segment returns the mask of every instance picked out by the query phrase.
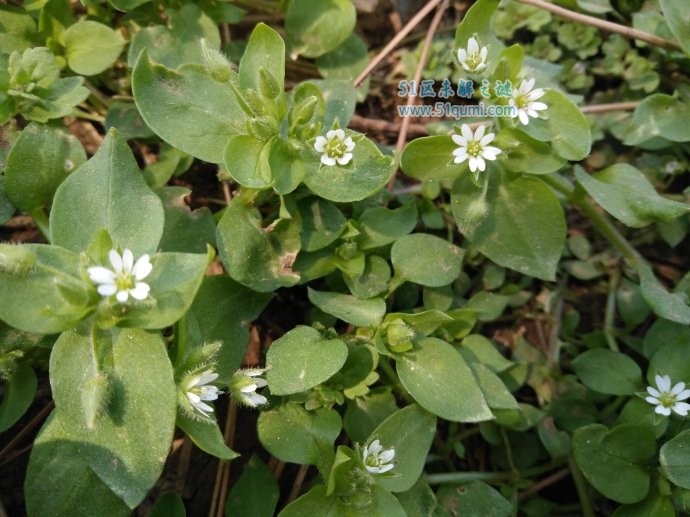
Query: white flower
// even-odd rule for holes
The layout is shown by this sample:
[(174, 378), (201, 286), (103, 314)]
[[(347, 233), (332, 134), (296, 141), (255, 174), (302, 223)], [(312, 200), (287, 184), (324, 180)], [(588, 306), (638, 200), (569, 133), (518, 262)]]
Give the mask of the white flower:
[(113, 270), (100, 266), (88, 267), (87, 272), (91, 280), (98, 285), (97, 290), (100, 295), (106, 297), (114, 295), (119, 303), (126, 303), (129, 296), (141, 301), (148, 297), (150, 288), (148, 284), (141, 281), (151, 273), (153, 267), (147, 254), (142, 255), (134, 264), (132, 251), (124, 248), (122, 256), (114, 249), (109, 252), (109, 259)]
[(188, 380), (184, 387), (185, 393), (189, 401), (194, 408), (205, 417), (208, 417), (210, 413), (214, 412), (214, 408), (202, 401), (213, 401), (218, 398), (219, 390), (217, 387), (209, 384), (218, 378), (218, 374), (209, 369), (200, 374), (194, 376)]
[(488, 53), (488, 49), (485, 45), (480, 51), (478, 42), (474, 37), (470, 37), (467, 43), (467, 49), (460, 48), (457, 52), (458, 61), (459, 61), (465, 71), (472, 72), (478, 72), (486, 68), (486, 60)]
[(379, 474), (387, 472), (394, 468), (394, 463), (392, 463), (395, 456), (394, 448), (384, 450), (378, 439), (376, 439), (363, 449), (363, 462), (366, 469), (369, 473)]
[(469, 159), (469, 166), (471, 171), (474, 172), (478, 169), (483, 172), (486, 168), (485, 160), (495, 160), (498, 154), (502, 152), (499, 148), (487, 145), (494, 140), (495, 136), (493, 133), (484, 134), (486, 127), (483, 125), (478, 127), (474, 134), (467, 124), (463, 124), (461, 128), (461, 135), (452, 135), (453, 140), (459, 147), (453, 151), (454, 159), (454, 163), (459, 164)]
[(346, 137), (345, 132), (341, 129), (335, 129), (327, 132), (325, 137), (321, 136), (317, 136), (314, 146), (317, 152), (322, 153), (321, 158), (321, 163), (328, 166), (335, 166), (336, 162), (340, 165), (346, 165), (351, 161), (353, 156), (352, 152), (355, 148), (355, 144), (351, 137)]
[(255, 369), (238, 370), (234, 375), (231, 381), (231, 389), (236, 401), (253, 408), (267, 403), (267, 398), (255, 392), (258, 389), (267, 386), (267, 381), (259, 377), (267, 370), (259, 368)]
[(680, 382), (671, 387), (671, 378), (667, 375), (661, 376), (656, 374), (655, 379), (657, 388), (650, 386), (646, 388), (650, 396), (645, 397), (645, 400), (651, 404), (656, 406), (655, 412), (665, 416), (669, 416), (672, 410), (680, 416), (687, 416), (690, 409), (690, 404), (681, 401), (690, 398), (690, 390), (685, 390), (685, 382)]
[(546, 110), (548, 107), (544, 102), (535, 102), (539, 99), (546, 93), (543, 88), (533, 89), (536, 80), (534, 78), (527, 80), (523, 80), (517, 90), (513, 90), (512, 97), (509, 101), (509, 105), (514, 108), (513, 113), (513, 118), (518, 117), (523, 126), (529, 124), (529, 117), (536, 118), (539, 116), (538, 111)]

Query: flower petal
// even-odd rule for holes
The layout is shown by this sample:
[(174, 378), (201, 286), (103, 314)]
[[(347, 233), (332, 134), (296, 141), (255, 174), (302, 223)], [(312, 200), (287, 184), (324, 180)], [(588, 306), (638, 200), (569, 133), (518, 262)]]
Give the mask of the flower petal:
[(469, 167), (471, 171), (471, 172), (475, 172), (477, 170), (478, 166), (478, 158), (474, 156), (470, 156), (469, 159)]
[(136, 282), (135, 287), (129, 290), (129, 294), (134, 298), (138, 300), (143, 300), (147, 298), (149, 294), (150, 289), (149, 285), (143, 282)]
[(645, 399), (648, 403), (655, 405), (656, 405), (660, 404), (660, 400), (656, 397), (650, 396), (646, 396)]
[(454, 163), (456, 164), (460, 164), (462, 163), (469, 158), (469, 155), (465, 153), (466, 154), (460, 154), (455, 156)]
[(476, 130), (473, 137), (473, 140), (477, 141), (481, 141), (485, 133), (486, 127), (488, 126), (484, 125), (480, 125)]
[(113, 267), (113, 271), (117, 274), (122, 273), (123, 267), (123, 262), (122, 258), (117, 251), (113, 249), (109, 253), (109, 259)]
[(658, 397), (657, 398), (661, 396), (661, 393), (655, 388), (651, 386), (647, 387), (647, 392), (654, 397)]
[(339, 165), (346, 165), (352, 160), (353, 156), (353, 154), (348, 152), (343, 155), (343, 156), (336, 159)]
[(495, 133), (488, 133), (480, 139), (480, 144), (481, 146), (485, 146), (492, 142), (493, 141), (495, 137)]
[(196, 385), (205, 385), (216, 380), (220, 375), (211, 370), (207, 370), (201, 374), (198, 378)]
[(385, 463), (389, 463), (394, 459), (395, 455), (395, 450), (393, 448), (383, 451), (379, 454), (379, 458), (381, 462)]
[(688, 412), (689, 410), (690, 412), (690, 404), (683, 402), (677, 402), (672, 408), (674, 412), (681, 416), (687, 416)]
[(466, 142), (468, 143), (473, 140), (474, 140), (474, 135), (469, 125), (465, 124), (464, 123), (461, 127), (461, 131), (462, 137), (464, 137)]
[(117, 275), (112, 271), (104, 267), (100, 266), (95, 266), (87, 268), (87, 272), (91, 280), (96, 283), (102, 284), (106, 284), (113, 283)]
[(378, 469), (378, 473), (384, 473), (390, 471), (395, 465), (391, 463), (389, 464), (381, 465)]
[(669, 416), (671, 412), (672, 411), (668, 408), (661, 405), (657, 405), (655, 409), (655, 412), (662, 415), (667, 416)]
[(472, 55), (477, 53), (479, 51), (479, 47), (478, 42), (474, 37), (470, 37), (468, 40), (467, 47), (467, 51), (468, 55)]
[(123, 268), (122, 266), (123, 271), (128, 273), (132, 271), (134, 260), (132, 251), (130, 249), (124, 248), (122, 256)]
[(327, 142), (327, 139), (322, 136), (318, 136), (315, 141), (314, 146), (315, 150), (320, 153), (324, 152), (325, 146)]
[(245, 396), (244, 400), (246, 404), (252, 407), (256, 407), (260, 405), (266, 404), (268, 401), (266, 397), (260, 394), (252, 393)]
[(129, 295), (127, 290), (121, 290), (117, 292), (116, 297), (116, 298), (119, 303), (123, 303), (127, 302)]
[(462, 136), (456, 134), (452, 134), (451, 137), (454, 143), (458, 145), (459, 146), (466, 147), (468, 143), (466, 138)]
[(671, 386), (671, 380), (669, 376), (665, 375), (661, 376), (657, 375), (656, 378), (656, 382), (658, 387), (660, 391), (664, 392), (668, 392), (670, 390)]
[(670, 391), (670, 394), (675, 396), (676, 395), (677, 395), (685, 389), (685, 383), (683, 382), (679, 382), (674, 385)]
[(136, 280), (142, 280), (148, 276), (151, 272), (153, 268), (152, 264), (150, 262), (150, 258), (148, 254), (144, 254), (137, 260), (132, 269), (132, 274), (134, 275)]
[(675, 398), (676, 398), (677, 401), (681, 401), (690, 398), (690, 389), (686, 390), (684, 390), (677, 394)]
[(323, 154), (320, 159), (321, 163), (327, 166), (334, 166), (336, 163), (336, 159), (329, 156), (325, 154)]
[(117, 289), (117, 286), (113, 283), (111, 284), (102, 284), (97, 287), (97, 292), (102, 296), (111, 296), (116, 293)]

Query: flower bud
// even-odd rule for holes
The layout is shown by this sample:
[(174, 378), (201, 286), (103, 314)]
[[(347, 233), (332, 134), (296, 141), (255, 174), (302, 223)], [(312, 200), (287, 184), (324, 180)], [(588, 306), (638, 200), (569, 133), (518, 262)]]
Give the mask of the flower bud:
[(263, 67), (259, 67), (259, 90), (261, 95), (269, 99), (275, 99), (281, 92), (280, 85), (270, 72)]
[(292, 120), (291, 125), (301, 125), (312, 119), (318, 105), (318, 98), (315, 96), (311, 96), (304, 99), (291, 110)]
[(86, 425), (89, 430), (95, 427), (97, 418), (106, 410), (110, 401), (111, 393), (111, 386), (108, 378), (104, 373), (100, 372), (87, 379), (84, 385), (81, 399)]
[(12, 275), (20, 276), (29, 273), (36, 264), (36, 255), (26, 247), (21, 245), (0, 244), (0, 271)]
[(249, 133), (258, 139), (265, 142), (271, 139), (279, 131), (274, 119), (263, 116), (252, 118), (247, 120), (247, 126)]
[(413, 345), (413, 340), (416, 334), (414, 330), (410, 327), (401, 319), (396, 319), (387, 326), (386, 331), (389, 349), (394, 352), (399, 353), (403, 353), (412, 349)]

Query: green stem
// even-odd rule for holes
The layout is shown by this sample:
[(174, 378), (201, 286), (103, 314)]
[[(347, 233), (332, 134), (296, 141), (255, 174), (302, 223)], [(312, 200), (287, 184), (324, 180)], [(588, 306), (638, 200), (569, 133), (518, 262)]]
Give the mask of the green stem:
[(620, 274), (618, 269), (611, 270), (609, 285), (609, 290), (607, 298), (606, 309), (604, 323), (604, 332), (609, 348), (615, 352), (620, 352), (614, 334), (615, 328), (614, 324), (616, 299), (616, 292), (620, 278)]
[(451, 472), (445, 473), (428, 474), (424, 476), (425, 481), (430, 485), (467, 483), (475, 481), (498, 482), (513, 479), (514, 475), (512, 472)]
[(34, 222), (41, 233), (46, 240), (50, 243), (49, 220), (48, 216), (43, 208), (38, 208), (31, 211), (30, 214)]
[(582, 514), (583, 517), (595, 517), (595, 515), (589, 495), (587, 483), (571, 455), (568, 460), (569, 467), (573, 478), (580, 501)]
[(96, 122), (103, 124), (105, 122), (105, 118), (100, 115), (94, 115), (83, 110), (76, 108), (73, 113), (75, 117), (79, 117), (78, 118)]
[(600, 421), (605, 421), (610, 415), (615, 414), (620, 407), (628, 400), (629, 397), (619, 396), (610, 404), (603, 409), (600, 413)]
[(407, 391), (402, 385), (399, 380), (396, 373), (393, 368), (385, 358), (382, 358), (379, 362), (378, 366), (386, 376), (390, 380), (392, 384), (394, 389), (399, 396), (409, 404), (413, 404), (415, 402)]

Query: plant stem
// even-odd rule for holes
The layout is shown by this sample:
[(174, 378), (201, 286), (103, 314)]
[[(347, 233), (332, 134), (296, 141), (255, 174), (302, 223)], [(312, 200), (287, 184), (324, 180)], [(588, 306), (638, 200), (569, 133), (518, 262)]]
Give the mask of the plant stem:
[[(418, 65), (414, 77), (414, 84), (420, 84), (424, 69), (427, 62), (430, 47), (435, 33), (448, 6), (449, 0), (444, 0), (439, 6), (433, 18), (426, 35), (421, 52)], [(408, 129), (411, 119), (410, 117), (403, 118), (401, 127), (396, 146), (397, 151), (402, 151), (407, 139)], [(411, 106), (416, 103), (417, 97), (409, 95), (407, 101), (407, 107)], [(388, 188), (391, 189), (394, 183), (394, 177), (389, 183)]]
[(385, 358), (379, 361), (378, 365), (383, 372), (386, 376), (391, 382), (396, 393), (404, 400), (409, 404), (413, 404), (415, 402), (410, 395), (402, 385), (399, 380), (396, 373), (393, 368)]
[(31, 211), (30, 214), (34, 222), (41, 233), (46, 240), (50, 243), (49, 220), (47, 214), (43, 208), (38, 208)]
[(510, 480), (515, 476), (512, 472), (451, 472), (445, 473), (428, 474), (424, 476), (424, 480), (430, 485), (466, 483), (474, 481), (479, 481), (496, 482)]
[(354, 85), (356, 87), (360, 86), (365, 79), (373, 70), (399, 43), (407, 35), (443, 0), (430, 0), (403, 28), (400, 32), (398, 32), (370, 63), (366, 67), (355, 80)]
[(573, 478), (581, 505), (582, 517), (595, 517), (588, 491), (588, 485), (572, 456), (570, 456), (568, 462), (572, 477)]
[(542, 0), (516, 0), (519, 2), (549, 11), (557, 15), (575, 22), (587, 25), (603, 30), (620, 34), (631, 39), (637, 39), (661, 47), (677, 50), (681, 50), (680, 46), (675, 42), (630, 27), (594, 17), (575, 12)]
[(620, 278), (620, 271), (615, 267), (610, 274), (609, 289), (606, 306), (604, 324), (604, 332), (609, 348), (615, 352), (620, 352), (614, 334), (615, 329), (614, 322), (615, 318), (616, 292)]

